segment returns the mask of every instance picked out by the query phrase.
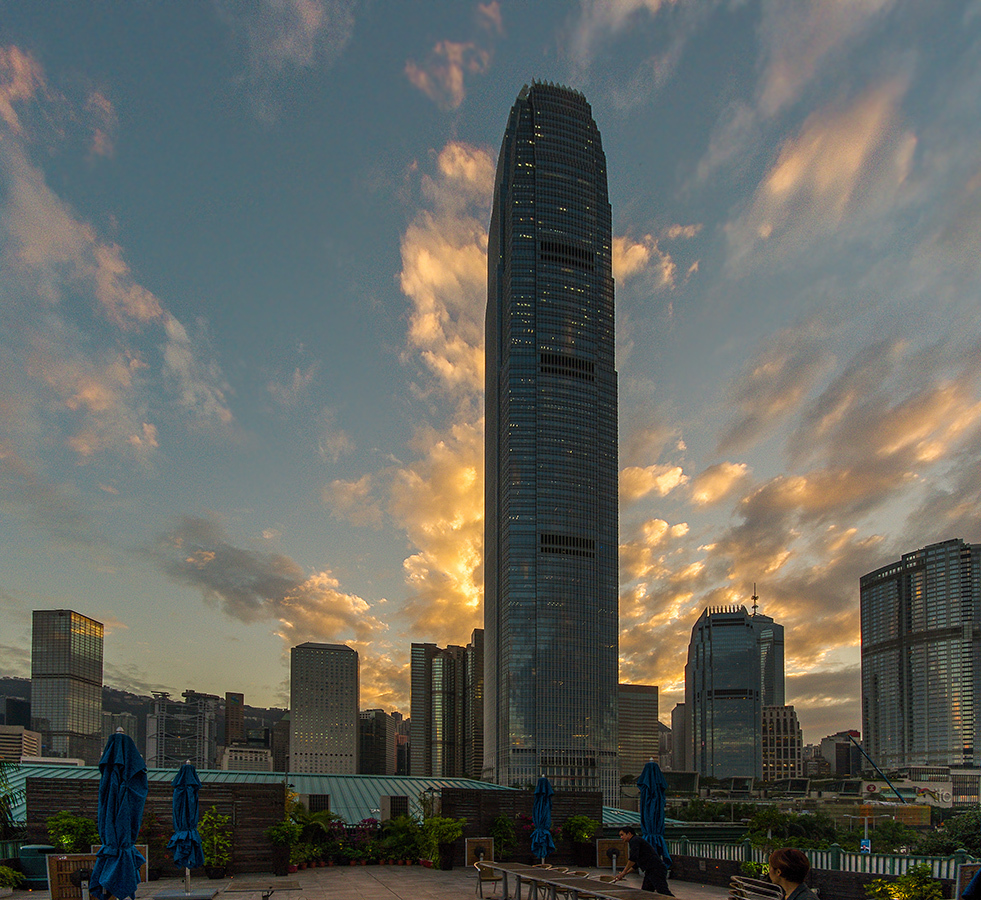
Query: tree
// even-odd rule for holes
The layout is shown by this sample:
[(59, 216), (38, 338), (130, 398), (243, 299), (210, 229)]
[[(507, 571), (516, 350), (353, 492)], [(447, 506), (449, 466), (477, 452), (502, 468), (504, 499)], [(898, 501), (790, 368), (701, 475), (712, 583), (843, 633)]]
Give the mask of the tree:
[(942, 900), (943, 894), (940, 883), (933, 879), (930, 867), (924, 864), (913, 868), (906, 874), (895, 879), (876, 879), (866, 886), (866, 896), (872, 900)]
[(19, 829), (13, 819), (13, 805), (21, 799), (24, 791), (17, 791), (12, 788), (9, 779), (17, 765), (11, 762), (0, 760), (0, 840), (6, 840), (12, 838)]
[(966, 849), (973, 857), (981, 856), (981, 807), (946, 820), (934, 831), (922, 837), (915, 849), (917, 853), (925, 855), (949, 855), (960, 849)]
[(749, 827), (749, 838), (755, 846), (766, 847), (787, 846), (801, 848), (817, 848), (826, 847), (836, 840), (837, 834), (834, 822), (824, 813), (802, 814), (781, 811), (773, 806), (761, 809), (752, 817)]

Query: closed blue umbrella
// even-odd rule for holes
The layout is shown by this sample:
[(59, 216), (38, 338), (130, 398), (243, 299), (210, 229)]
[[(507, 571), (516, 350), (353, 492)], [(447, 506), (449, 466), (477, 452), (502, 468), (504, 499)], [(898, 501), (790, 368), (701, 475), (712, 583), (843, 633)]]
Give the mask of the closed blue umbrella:
[(533, 856), (537, 857), (544, 861), (545, 857), (556, 848), (551, 833), (551, 819), (552, 797), (554, 792), (550, 783), (546, 777), (542, 776), (537, 782), (534, 794), (533, 816), (532, 816), (534, 828), (531, 838), (531, 848)]
[(667, 782), (658, 764), (651, 758), (644, 768), (636, 783), (640, 792), (640, 813), (642, 837), (652, 845), (659, 853), (667, 866), (671, 867), (671, 859), (664, 835)]
[(102, 843), (89, 881), (89, 891), (99, 900), (106, 900), (111, 895), (122, 900), (133, 898), (140, 880), (140, 868), (146, 861), (135, 847), (148, 791), (147, 767), (134, 742), (120, 729), (109, 738), (99, 763), (100, 775), (98, 817), (98, 830)]
[(199, 818), (199, 792), (201, 783), (194, 766), (187, 761), (179, 770), (172, 783), (173, 789), (173, 823), (174, 833), (168, 845), (172, 851), (175, 864), (185, 869), (185, 891), (189, 893), (189, 876), (190, 870), (204, 865), (201, 837), (197, 829)]

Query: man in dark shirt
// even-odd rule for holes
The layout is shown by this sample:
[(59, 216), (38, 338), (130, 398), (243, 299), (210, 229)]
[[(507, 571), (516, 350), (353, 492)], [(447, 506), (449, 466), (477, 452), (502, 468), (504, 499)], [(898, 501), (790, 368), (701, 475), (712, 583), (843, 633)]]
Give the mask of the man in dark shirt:
[(644, 874), (642, 889), (674, 897), (667, 884), (667, 867), (654, 847), (648, 842), (636, 834), (632, 827), (624, 826), (619, 832), (621, 840), (627, 842), (628, 852), (628, 861), (614, 880), (619, 881), (633, 869), (641, 869)]

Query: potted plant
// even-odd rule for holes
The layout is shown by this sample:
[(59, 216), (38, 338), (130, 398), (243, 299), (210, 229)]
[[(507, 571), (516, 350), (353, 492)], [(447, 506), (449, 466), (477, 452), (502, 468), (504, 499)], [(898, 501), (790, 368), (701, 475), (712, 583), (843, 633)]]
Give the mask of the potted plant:
[(25, 879), (23, 874), (9, 867), (0, 865), (0, 897), (8, 897)]
[(494, 855), (498, 860), (507, 861), (516, 846), (516, 834), (513, 820), (508, 815), (502, 814), (493, 819), (489, 833), (494, 841)]
[(437, 816), (432, 816), (423, 821), (420, 844), (422, 858), (430, 860), (433, 866), (443, 869), (451, 869), (453, 865), (453, 842), (462, 836), (466, 820)]
[(572, 843), (574, 863), (578, 866), (585, 866), (592, 865), (594, 861), (592, 843), (594, 835), (600, 826), (598, 822), (585, 815), (575, 815), (568, 818), (562, 826), (562, 834), (564, 838)]
[(101, 843), (96, 823), (92, 820), (64, 810), (47, 819), (46, 823), (50, 842), (64, 854), (90, 853), (92, 845)]
[(198, 831), (201, 837), (206, 872), (209, 878), (223, 878), (231, 861), (232, 839), (231, 817), (218, 812), (216, 807), (212, 806), (201, 816), (198, 826)]

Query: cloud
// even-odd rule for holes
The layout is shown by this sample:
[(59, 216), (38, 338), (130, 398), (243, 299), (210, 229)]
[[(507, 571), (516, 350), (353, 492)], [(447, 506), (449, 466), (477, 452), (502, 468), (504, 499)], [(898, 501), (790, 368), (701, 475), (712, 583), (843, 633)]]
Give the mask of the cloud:
[(656, 274), (655, 280), (658, 287), (671, 288), (675, 287), (676, 266), (670, 255), (660, 249), (656, 239), (650, 235), (645, 235), (641, 241), (634, 241), (626, 237), (613, 237), (613, 275), (618, 282), (625, 281), (639, 274), (649, 272), (653, 268)]
[(500, 7), (498, 0), (494, 0), (486, 4), (477, 3), (477, 8), (478, 20), (491, 28), (499, 34), (503, 34), (504, 30), (503, 20)]
[(381, 526), (383, 519), (383, 511), (375, 494), (378, 479), (369, 473), (352, 482), (334, 479), (324, 490), (323, 499), (335, 516), (355, 526)]
[(725, 499), (743, 483), (749, 474), (749, 467), (744, 463), (734, 463), (726, 461), (710, 466), (694, 478), (691, 485), (691, 496), (696, 505), (705, 506), (715, 505)]
[(307, 641), (369, 640), (385, 631), (387, 626), (372, 614), (370, 605), (360, 597), (339, 591), (339, 583), (329, 570), (307, 573), (288, 556), (237, 547), (229, 543), (224, 529), (216, 519), (184, 516), (174, 529), (161, 537), (150, 553), (162, 570), (177, 583), (199, 590), (208, 604), (217, 606), (229, 617), (247, 624), (271, 620), (278, 621), (279, 632), (288, 646)]
[(330, 408), (324, 408), (319, 415), (320, 433), (318, 440), (318, 451), (322, 459), (329, 462), (336, 463), (343, 456), (352, 453), (355, 448), (355, 443), (349, 434), (336, 423), (336, 414)]
[(854, 665), (848, 667), (804, 672), (788, 673), (786, 680), (786, 697), (788, 705), (796, 706), (806, 743), (817, 743), (825, 736), (836, 733), (844, 727), (860, 728), (862, 722), (860, 697), (861, 685), (861, 669)]
[(165, 323), (167, 339), (163, 355), (163, 374), (176, 390), (178, 404), (194, 416), (199, 423), (226, 426), (231, 424), (233, 417), (225, 396), (230, 389), (217, 362), (210, 358), (211, 350), (204, 321), (199, 319), (197, 331), (192, 335), (175, 317), (167, 316)]
[(826, 350), (824, 332), (813, 322), (798, 327), (786, 329), (766, 339), (766, 347), (743, 371), (734, 381), (729, 391), (729, 400), (739, 411), (723, 430), (718, 445), (719, 452), (745, 449), (757, 441), (767, 431), (799, 408), (816, 381), (826, 370), (830, 362)]
[(421, 66), (411, 60), (406, 63), (405, 73), (410, 82), (443, 109), (450, 110), (457, 109), (466, 97), (465, 76), (485, 74), (489, 67), (491, 54), (489, 50), (479, 48), (473, 42), (461, 43), (442, 41), (436, 44), (426, 63)]
[(893, 4), (893, 0), (862, 0), (843, 4), (836, 0), (803, 0), (795, 4), (765, 3), (760, 28), (763, 62), (757, 98), (758, 108), (768, 118), (799, 98), (805, 86), (815, 79), (823, 67), (834, 63), (844, 48), (858, 40), (862, 34), (872, 28), (877, 18)]
[(85, 110), (92, 124), (92, 135), (90, 149), (91, 157), (111, 157), (114, 152), (115, 134), (118, 127), (118, 119), (114, 106), (108, 97), (102, 92), (95, 90), (90, 93), (85, 105)]
[(421, 428), (413, 444), (424, 452), (418, 459), (392, 473), (389, 511), (417, 550), (404, 561), (406, 583), (410, 593), (403, 608), (415, 634), (424, 635), (426, 640), (459, 641), (481, 622), (483, 521), (483, 424), (457, 423), (445, 435)]
[(23, 129), (19, 118), (15, 110), (16, 105), (30, 100), (45, 89), (45, 81), (42, 68), (32, 56), (15, 46), (0, 47), (0, 116), (12, 133), (19, 136), (23, 134)]
[(581, 66), (589, 66), (599, 46), (624, 33), (644, 13), (654, 18), (662, 8), (672, 6), (678, 0), (587, 0), (581, 4), (581, 10), (570, 41), (570, 51)]
[(494, 161), (487, 151), (452, 141), (438, 153), (436, 175), (422, 178), (422, 192), (428, 206), (416, 214), (401, 239), (402, 268), (399, 277), (400, 287), (410, 302), (407, 342), (409, 351), (418, 355), (437, 388), (461, 398), (473, 398), (483, 390), (483, 326), (486, 286), (486, 224), (494, 176)]
[(621, 470), (619, 481), (620, 500), (622, 504), (631, 504), (652, 493), (662, 497), (665, 496), (677, 487), (688, 483), (688, 477), (684, 475), (682, 467), (665, 464), (642, 467), (627, 467)]
[[(9, 432), (25, 443), (16, 449), (28, 456), (45, 446), (68, 446), (83, 462), (105, 451), (133, 456), (144, 463), (162, 442), (154, 417), (155, 392), (162, 380), (176, 388), (178, 403), (192, 409), (197, 420), (211, 416), (227, 425), (232, 416), (223, 399), (224, 381), (216, 363), (204, 360), (205, 344), (195, 343), (154, 294), (138, 282), (118, 244), (105, 239), (48, 186), (44, 171), (32, 161), (35, 143), (16, 113), (26, 106), (44, 120), (50, 91), (39, 65), (16, 47), (0, 53), (0, 160), (4, 173), (4, 192), (0, 204), (0, 255), (5, 271), (0, 308), (0, 351), (7, 364), (0, 373), (0, 387), (11, 400), (0, 404), (0, 415)], [(104, 130), (115, 126), (112, 105), (103, 95), (93, 91), (84, 107), (64, 117), (67, 123)]]
[(898, 192), (910, 173), (916, 141), (914, 134), (901, 128), (897, 106), (906, 86), (895, 79), (865, 92), (845, 108), (832, 107), (819, 110), (807, 118), (797, 135), (783, 142), (775, 161), (757, 189), (748, 210), (726, 226), (730, 265), (741, 266), (765, 246), (770, 254), (806, 251), (816, 238), (834, 234), (846, 220), (853, 229), (896, 204)]
[(279, 405), (285, 408), (295, 408), (307, 394), (318, 373), (319, 367), (319, 362), (313, 361), (304, 370), (298, 366), (294, 368), (292, 375), (284, 379), (271, 379), (267, 384), (266, 388), (271, 398)]
[(10, 442), (0, 442), (0, 507), (9, 517), (18, 516), (41, 528), (64, 543), (86, 546), (102, 544), (104, 540), (97, 525), (84, 510), (68, 486), (58, 486), (47, 482), (35, 468), (17, 454)]

